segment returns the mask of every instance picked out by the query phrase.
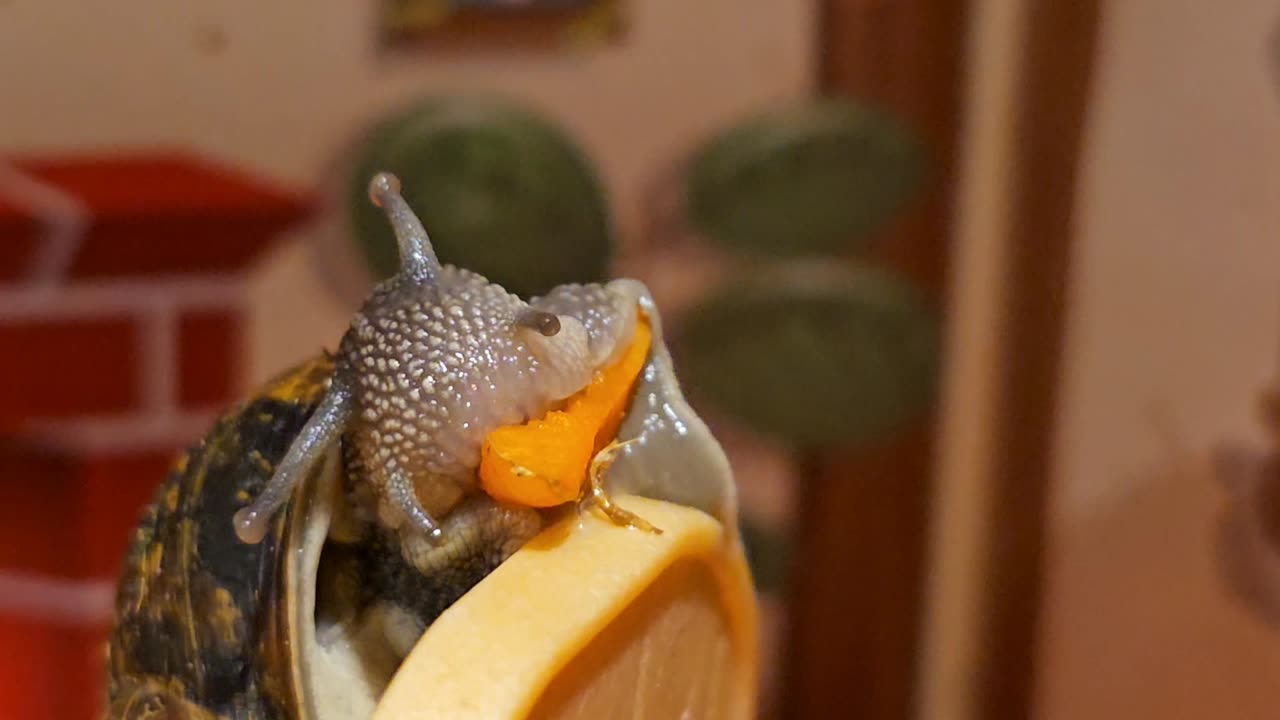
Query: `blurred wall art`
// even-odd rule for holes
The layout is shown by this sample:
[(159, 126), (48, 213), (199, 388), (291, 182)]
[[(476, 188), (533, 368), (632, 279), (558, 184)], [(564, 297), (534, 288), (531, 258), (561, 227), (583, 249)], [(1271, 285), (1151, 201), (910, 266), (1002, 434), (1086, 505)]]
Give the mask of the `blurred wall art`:
[(622, 0), (382, 0), (379, 21), (381, 40), (388, 46), (444, 47), (495, 50), (518, 48), (581, 48), (594, 46), (614, 40), (623, 30)]

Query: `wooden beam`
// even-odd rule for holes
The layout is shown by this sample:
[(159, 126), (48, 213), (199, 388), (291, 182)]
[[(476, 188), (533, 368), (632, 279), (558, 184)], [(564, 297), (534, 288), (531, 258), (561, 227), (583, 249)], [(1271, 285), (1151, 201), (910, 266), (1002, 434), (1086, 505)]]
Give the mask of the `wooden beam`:
[[(904, 718), (912, 715), (931, 489), (934, 418), (928, 417), (874, 447), (831, 451), (805, 458), (797, 559), (790, 585), (788, 657), (781, 714), (793, 718)], [(954, 173), (960, 112), (967, 2), (928, 0), (826, 0), (822, 7), (820, 75), (822, 91), (878, 105), (896, 115), (924, 142), (931, 162), (927, 193), (881, 237), (879, 261), (896, 269), (923, 291), (944, 316)]]
[(1094, 64), (1099, 13), (1099, 0), (1047, 0), (1029, 3), (1022, 73), (1014, 126), (1017, 151), (1013, 160), (1004, 326), (1005, 351), (995, 426), (991, 523), (989, 528), (985, 607), (978, 636), (983, 639), (975, 664), (976, 717), (1028, 717), (1032, 711), (1038, 618), (1040, 609), (1045, 524), (1054, 437), (1076, 193), (1076, 181)]
[(964, 176), (965, 203), (959, 227), (963, 266), (956, 299), (963, 314), (953, 331), (958, 353), (951, 364), (942, 452), (944, 462), (933, 543), (934, 557), (923, 679), (922, 718), (1031, 717), (1033, 709), (1044, 549), (1071, 250), (1073, 239), (1077, 173), (1092, 79), (1099, 10), (1098, 0), (1026, 0), (988, 4), (975, 18), (975, 47)]
[[(990, 515), (985, 538), (972, 666), (969, 713), (950, 717), (1026, 717), (1031, 711), (1047, 499), (1071, 242), (1077, 165), (1093, 67), (1099, 10), (1097, 0), (1048, 0), (1027, 3), (1026, 35), (1013, 60), (1019, 63), (1009, 187), (1008, 248), (1001, 275), (1006, 277), (990, 462)], [(793, 579), (792, 631), (785, 704), (790, 717), (910, 717), (915, 711), (914, 671), (918, 662), (919, 630), (934, 444), (931, 419), (877, 448), (828, 454), (809, 459), (812, 472), (801, 503), (800, 561)], [(881, 2), (874, 0), (828, 0), (824, 5), (821, 74), (824, 89), (880, 104), (912, 124), (934, 151), (936, 184), (927, 200), (885, 238), (883, 260), (907, 274), (938, 302), (944, 316), (957, 131), (960, 125), (962, 51), (967, 17), (963, 3)]]

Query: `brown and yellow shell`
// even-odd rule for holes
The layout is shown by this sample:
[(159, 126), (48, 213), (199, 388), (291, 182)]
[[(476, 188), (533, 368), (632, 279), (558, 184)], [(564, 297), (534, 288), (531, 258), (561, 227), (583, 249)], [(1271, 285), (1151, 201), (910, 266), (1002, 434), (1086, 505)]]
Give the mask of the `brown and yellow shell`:
[(271, 532), (260, 545), (239, 543), (233, 531), (232, 514), (260, 491), (321, 398), (333, 373), (333, 362), (322, 356), (288, 371), (220, 419), (209, 433), (179, 459), (144, 513), (129, 547), (119, 585), (109, 649), (107, 716), (110, 720), (177, 718), (242, 720), (301, 716), (297, 674), (293, 672), (295, 645), (290, 621), (292, 582), (288, 554), (290, 525), (296, 514), (292, 502), (277, 515)]

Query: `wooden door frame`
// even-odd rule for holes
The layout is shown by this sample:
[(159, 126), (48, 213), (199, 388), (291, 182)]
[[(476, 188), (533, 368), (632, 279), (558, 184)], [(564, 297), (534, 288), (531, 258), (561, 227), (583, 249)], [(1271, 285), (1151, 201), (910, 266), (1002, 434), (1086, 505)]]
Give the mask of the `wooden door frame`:
[[(972, 668), (965, 708), (949, 717), (1028, 717), (1031, 707), (1044, 535), (1076, 177), (1098, 25), (1098, 0), (1026, 0), (1024, 42), (1017, 49), (1018, 77), (1012, 129), (1015, 148), (1008, 171), (1007, 253), (1003, 260), (1002, 345), (998, 354), (989, 478), (990, 504), (1000, 510), (985, 518), (987, 556), (981, 568)], [(790, 588), (788, 655), (783, 692), (783, 715), (793, 718), (907, 718), (916, 714), (933, 488), (936, 416), (876, 447), (810, 457), (801, 500), (797, 558)], [(884, 237), (882, 260), (915, 282), (948, 318), (954, 192), (958, 175), (970, 15), (991, 7), (965, 0), (822, 0), (819, 83), (825, 93), (847, 95), (885, 107), (915, 129), (933, 153), (933, 183), (926, 199)]]
[(993, 435), (1000, 440), (992, 448), (990, 485), (991, 511), (986, 521), (986, 557), (980, 585), (984, 590), (975, 622), (982, 643), (973, 648), (973, 680), (969, 695), (971, 717), (1029, 717), (1033, 710), (1046, 531), (1073, 240), (1078, 176), (1096, 62), (1101, 0), (1028, 0), (1013, 121), (1013, 152), (1010, 172), (1002, 330), (1004, 350), (999, 361), (1001, 383), (996, 390)]
[[(793, 718), (906, 718), (912, 713), (927, 546), (935, 421), (932, 416), (873, 447), (828, 452), (805, 459), (800, 502), (796, 561), (789, 584), (787, 662), (784, 671), (782, 715)], [(819, 16), (819, 86), (825, 94), (847, 96), (890, 111), (918, 137), (928, 152), (929, 180), (925, 194), (880, 237), (878, 262), (905, 275), (945, 315), (953, 192), (959, 134), (967, 2), (963, 0), (823, 0)]]

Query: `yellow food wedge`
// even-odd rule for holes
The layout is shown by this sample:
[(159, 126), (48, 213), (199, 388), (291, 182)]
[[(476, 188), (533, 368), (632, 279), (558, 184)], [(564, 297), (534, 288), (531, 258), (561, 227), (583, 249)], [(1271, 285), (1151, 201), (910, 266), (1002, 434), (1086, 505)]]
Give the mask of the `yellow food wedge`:
[(758, 667), (757, 614), (753, 589), (738, 536), (705, 512), (668, 502), (628, 496), (617, 499), (619, 504), (664, 528), (661, 536), (620, 527), (593, 513), (569, 516), (541, 533), (478, 584), (431, 625), (395, 674), (375, 709), (373, 720), (510, 719), (541, 718), (745, 719), (755, 715)]

